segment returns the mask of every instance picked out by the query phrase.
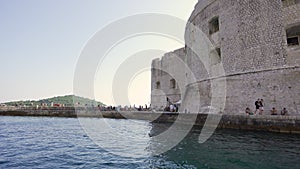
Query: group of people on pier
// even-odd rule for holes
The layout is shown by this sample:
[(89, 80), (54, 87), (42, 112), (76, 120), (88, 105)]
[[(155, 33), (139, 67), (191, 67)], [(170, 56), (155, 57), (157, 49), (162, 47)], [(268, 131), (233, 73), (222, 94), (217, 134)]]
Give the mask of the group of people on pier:
[(169, 112), (178, 112), (178, 106), (175, 105), (177, 104), (170, 104), (170, 105), (165, 107), (164, 111)]
[(123, 106), (125, 107), (119, 106), (104, 106), (98, 105), (98, 109), (101, 111), (150, 111), (151, 109), (151, 103), (149, 107), (146, 103), (145, 106), (141, 106), (141, 105), (137, 107), (135, 105), (131, 106), (132, 105), (128, 106)]
[[(263, 99), (259, 99), (254, 103), (255, 105), (255, 109), (256, 107), (254, 114), (249, 107), (246, 108), (245, 113), (248, 115), (255, 115), (257, 114), (262, 115), (264, 111), (264, 101)], [(273, 107), (270, 112), (271, 115), (278, 115), (277, 110), (275, 107)], [(286, 108), (285, 107), (281, 110), (280, 115), (288, 115), (288, 112)]]

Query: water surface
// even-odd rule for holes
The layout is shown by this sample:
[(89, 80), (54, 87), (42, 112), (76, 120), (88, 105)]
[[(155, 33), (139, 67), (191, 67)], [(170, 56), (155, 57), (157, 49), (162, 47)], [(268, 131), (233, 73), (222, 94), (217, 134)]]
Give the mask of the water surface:
[(130, 169), (137, 168), (260, 168), (265, 169), (288, 168), (300, 168), (300, 135), (295, 135), (274, 133), (231, 130), (218, 130), (206, 143), (202, 144), (198, 143), (199, 130), (196, 129), (191, 133), (178, 145), (169, 151), (161, 155), (153, 156), (147, 155), (149, 150), (138, 148), (151, 143), (151, 138), (148, 134), (154, 131), (164, 130), (166, 126), (161, 124), (157, 125), (150, 124), (146, 122), (138, 122), (129, 120), (97, 119), (100, 123), (110, 123), (116, 131), (114, 134), (121, 136), (114, 138), (109, 138), (108, 135), (103, 135), (103, 141), (110, 142), (106, 145), (113, 145), (113, 150), (117, 150), (124, 153), (128, 152), (136, 144), (136, 152), (145, 155), (140, 157), (126, 157), (115, 154), (105, 148), (101, 148), (91, 139), (88, 136), (82, 128), (78, 120), (74, 118), (20, 117), (8, 117), (0, 116), (0, 168), (126, 168)]

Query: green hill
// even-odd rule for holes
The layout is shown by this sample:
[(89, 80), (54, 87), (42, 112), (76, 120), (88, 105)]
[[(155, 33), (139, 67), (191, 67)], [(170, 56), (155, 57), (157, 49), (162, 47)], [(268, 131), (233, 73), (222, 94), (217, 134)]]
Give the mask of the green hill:
[(92, 105), (96, 106), (100, 105), (103, 106), (105, 105), (101, 102), (93, 100), (86, 98), (81, 97), (72, 95), (67, 95), (65, 96), (61, 96), (45, 99), (40, 100), (36, 101), (36, 100), (18, 101), (3, 103), (10, 106), (23, 105), (30, 106), (34, 106), (39, 105), (46, 104), (50, 107), (51, 103), (55, 104), (59, 104), (67, 106), (74, 106), (74, 102), (77, 103), (79, 103), (81, 105), (85, 105), (92, 106)]

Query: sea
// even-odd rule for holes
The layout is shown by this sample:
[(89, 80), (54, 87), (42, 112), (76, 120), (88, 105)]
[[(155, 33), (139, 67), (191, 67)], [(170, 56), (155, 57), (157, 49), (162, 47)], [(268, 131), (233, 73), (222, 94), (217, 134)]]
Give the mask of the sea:
[[(216, 130), (208, 140), (203, 143), (199, 143), (199, 135), (202, 130), (195, 127), (181, 139), (179, 136), (177, 141), (171, 140), (167, 137), (163, 142), (158, 143), (154, 141), (154, 137), (161, 135), (170, 128), (173, 124), (156, 124), (145, 121), (130, 120), (122, 119), (106, 119), (88, 118), (84, 119), (74, 118), (32, 117), (20, 117), (0, 116), (0, 168), (6, 169), (9, 168), (50, 168), (75, 168), (134, 169), (138, 168), (143, 169), (183, 168), (192, 169), (196, 168), (213, 169), (246, 169), (250, 168), (265, 169), (295, 169), (300, 168), (300, 135), (252, 131), (230, 130), (224, 129)], [(178, 142), (159, 154), (153, 153), (149, 147), (154, 144), (161, 145)], [(175, 131), (173, 135), (179, 134)], [(168, 134), (172, 135), (172, 131)]]

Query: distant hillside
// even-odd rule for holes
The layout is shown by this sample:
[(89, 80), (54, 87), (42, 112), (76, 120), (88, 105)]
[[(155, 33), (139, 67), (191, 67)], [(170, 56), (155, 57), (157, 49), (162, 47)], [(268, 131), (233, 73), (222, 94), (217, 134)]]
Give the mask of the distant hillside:
[(61, 96), (45, 99), (40, 100), (36, 101), (32, 100), (11, 102), (3, 103), (10, 106), (23, 105), (31, 106), (42, 105), (42, 103), (46, 104), (50, 107), (51, 103), (58, 104), (62, 104), (66, 106), (74, 106), (73, 99), (74, 99), (76, 103), (80, 103), (80, 105), (85, 105), (87, 104), (89, 106), (93, 105), (95, 106), (99, 105), (104, 106), (104, 104), (100, 102), (86, 98), (81, 97), (72, 95), (69, 95), (65, 96)]

